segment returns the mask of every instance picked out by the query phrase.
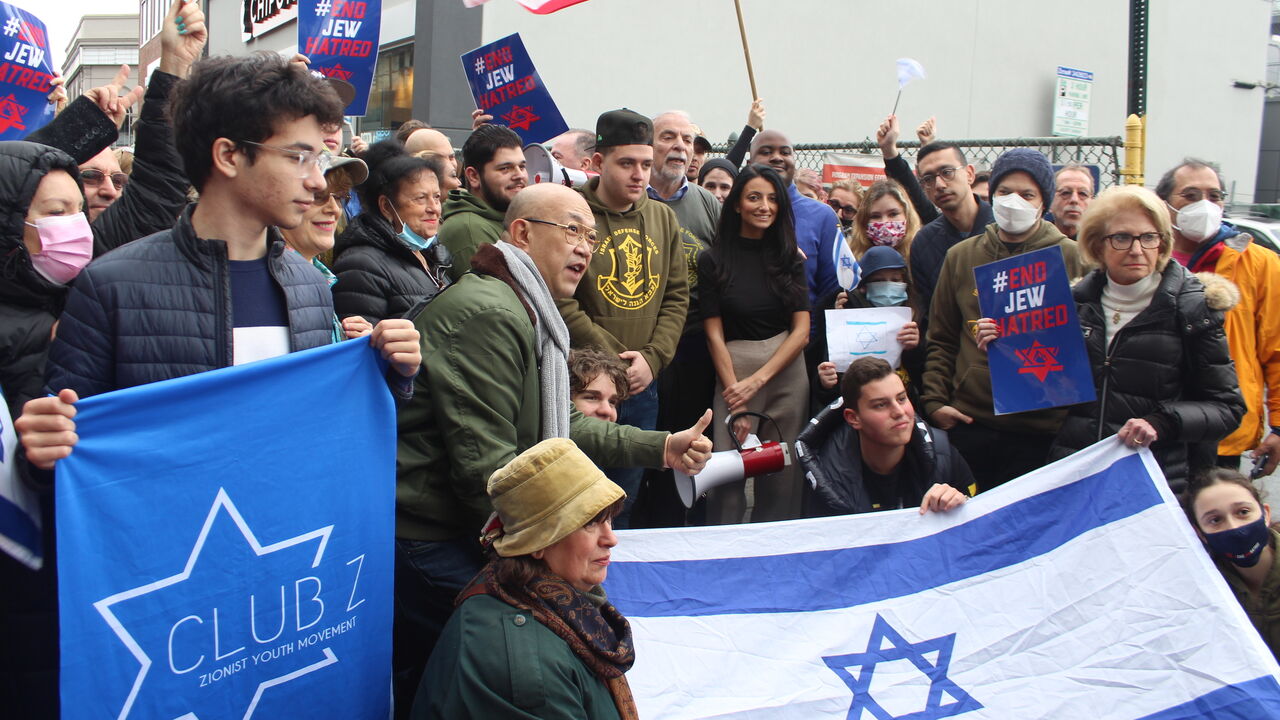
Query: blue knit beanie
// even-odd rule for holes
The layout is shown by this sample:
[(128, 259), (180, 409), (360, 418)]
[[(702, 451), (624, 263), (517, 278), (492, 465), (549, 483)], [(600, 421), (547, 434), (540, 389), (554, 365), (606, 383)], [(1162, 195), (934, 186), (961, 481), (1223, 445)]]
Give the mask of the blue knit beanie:
[(1052, 168), (1047, 158), (1041, 152), (1028, 148), (1016, 148), (1007, 151), (999, 156), (992, 167), (989, 186), (994, 201), (995, 191), (1002, 179), (1012, 172), (1020, 171), (1027, 172), (1040, 189), (1043, 207), (1047, 209), (1052, 202), (1055, 186)]

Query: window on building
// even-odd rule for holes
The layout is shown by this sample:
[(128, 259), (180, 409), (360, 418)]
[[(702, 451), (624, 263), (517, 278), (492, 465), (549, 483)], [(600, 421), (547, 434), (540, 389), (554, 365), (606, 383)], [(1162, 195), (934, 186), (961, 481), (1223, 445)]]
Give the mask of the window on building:
[(359, 122), (358, 132), (376, 132), (380, 130), (393, 130), (411, 117), (413, 90), (413, 42), (381, 50), (377, 62), (366, 115)]

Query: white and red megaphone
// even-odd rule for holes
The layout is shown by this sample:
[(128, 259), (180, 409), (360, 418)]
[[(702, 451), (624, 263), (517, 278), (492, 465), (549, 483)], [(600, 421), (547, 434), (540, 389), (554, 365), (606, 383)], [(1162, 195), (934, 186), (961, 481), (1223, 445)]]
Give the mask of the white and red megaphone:
[(598, 175), (597, 173), (564, 168), (547, 150), (542, 144), (532, 143), (524, 148), (528, 181), (530, 185), (549, 182), (561, 184), (570, 187), (578, 187), (586, 184), (589, 179)]
[[(777, 472), (790, 465), (792, 461), (789, 446), (784, 442), (769, 441), (744, 450), (735, 435), (729, 433), (737, 449), (713, 453), (702, 471), (693, 477), (677, 471), (673, 472), (680, 499), (686, 508), (691, 508), (698, 498), (712, 488), (727, 483)], [(771, 422), (777, 430), (777, 424), (769, 416), (754, 412), (741, 412), (730, 416), (725, 423), (731, 426), (739, 416), (754, 416)]]

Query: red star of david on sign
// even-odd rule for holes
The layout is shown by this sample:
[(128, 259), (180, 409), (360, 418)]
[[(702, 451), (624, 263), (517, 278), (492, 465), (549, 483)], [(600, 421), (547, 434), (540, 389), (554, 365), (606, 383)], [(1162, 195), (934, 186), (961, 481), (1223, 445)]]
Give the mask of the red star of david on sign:
[(20, 130), (26, 129), (22, 122), (22, 117), (27, 113), (28, 109), (16, 101), (12, 93), (0, 100), (0, 133), (6, 132), (12, 128)]
[(1043, 346), (1039, 341), (1035, 341), (1030, 347), (1015, 351), (1017, 355), (1025, 364), (1017, 371), (1021, 374), (1029, 373), (1033, 375), (1042, 383), (1050, 372), (1063, 370), (1063, 366), (1056, 360), (1059, 348)]
[(538, 115), (534, 114), (530, 106), (513, 106), (511, 111), (501, 116), (511, 129), (518, 129), (529, 130), (531, 125), (541, 119)]

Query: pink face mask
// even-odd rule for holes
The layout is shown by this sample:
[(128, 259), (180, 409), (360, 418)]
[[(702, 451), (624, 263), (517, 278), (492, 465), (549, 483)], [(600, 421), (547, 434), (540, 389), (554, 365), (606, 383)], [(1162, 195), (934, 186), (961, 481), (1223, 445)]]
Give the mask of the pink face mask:
[(52, 282), (65, 285), (75, 278), (92, 258), (93, 236), (91, 228), (83, 212), (71, 215), (46, 217), (25, 225), (36, 228), (41, 244), (40, 252), (30, 256), (35, 270)]
[(868, 238), (873, 245), (896, 247), (905, 239), (906, 229), (906, 222), (902, 220), (894, 220), (892, 221), (872, 221), (868, 223), (866, 233)]

